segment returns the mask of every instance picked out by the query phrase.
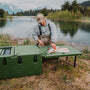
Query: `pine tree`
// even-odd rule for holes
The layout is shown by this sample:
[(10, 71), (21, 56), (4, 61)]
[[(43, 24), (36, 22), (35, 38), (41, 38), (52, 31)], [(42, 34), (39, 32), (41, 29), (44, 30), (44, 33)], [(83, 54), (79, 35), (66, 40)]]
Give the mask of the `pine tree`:
[(2, 9), (0, 9), (0, 18), (4, 18), (4, 10)]

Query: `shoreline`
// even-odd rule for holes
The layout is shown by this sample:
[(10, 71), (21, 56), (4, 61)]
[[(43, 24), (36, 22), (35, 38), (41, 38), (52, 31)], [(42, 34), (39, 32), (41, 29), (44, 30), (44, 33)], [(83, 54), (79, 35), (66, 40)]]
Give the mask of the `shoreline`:
[[(70, 21), (83, 22), (90, 23), (90, 20), (87, 19), (89, 18), (88, 16), (86, 20), (79, 19), (77, 20), (78, 19), (74, 20), (54, 20), (57, 21), (67, 21), (65, 22)], [(14, 17), (33, 17), (31, 16), (8, 16), (5, 18), (0, 18), (0, 20), (8, 19), (12, 19)], [(82, 18), (83, 18), (83, 17), (82, 16)]]
[(3, 20), (8, 18), (0, 18), (0, 20)]
[[(28, 37), (24, 38), (16, 37), (12, 35), (8, 34), (3, 34), (1, 40), (0, 41), (2, 41), (2, 39), (7, 38), (8, 39), (6, 39), (9, 43), (12, 43), (9, 45), (18, 45), (16, 44), (20, 45), (24, 45), (24, 42), (28, 41), (28, 43), (26, 43), (27, 45), (31, 43), (34, 44), (35, 44), (35, 41), (31, 38)], [(64, 40), (60, 40), (55, 43), (58, 45), (68, 45), (72, 47), (81, 51), (87, 49), (88, 49), (89, 52), (90, 50), (90, 45), (82, 44), (82, 43), (68, 42)], [(10, 37), (8, 38), (7, 37)]]
[(83, 22), (90, 23), (90, 20), (75, 20), (73, 21), (79, 22)]
[(70, 22), (68, 21), (73, 22), (81, 22), (86, 23), (90, 23), (90, 20), (82, 20), (78, 19), (80, 20), (53, 20), (56, 21), (61, 21)]

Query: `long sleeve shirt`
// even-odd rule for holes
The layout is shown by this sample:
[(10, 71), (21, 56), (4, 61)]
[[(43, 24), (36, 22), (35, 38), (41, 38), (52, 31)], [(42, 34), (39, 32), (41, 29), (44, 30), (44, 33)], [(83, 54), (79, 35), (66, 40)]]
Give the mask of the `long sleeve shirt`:
[(50, 24), (51, 32), (51, 42), (56, 42), (57, 40), (57, 34), (56, 27), (54, 23), (47, 19), (46, 20), (46, 24), (47, 25), (43, 26), (39, 24), (38, 24), (34, 27), (34, 31), (32, 35), (32, 37), (36, 42), (38, 38), (38, 35), (40, 35), (39, 25), (41, 28), (42, 35), (46, 35), (49, 36), (50, 35), (50, 31), (48, 25), (49, 24)]

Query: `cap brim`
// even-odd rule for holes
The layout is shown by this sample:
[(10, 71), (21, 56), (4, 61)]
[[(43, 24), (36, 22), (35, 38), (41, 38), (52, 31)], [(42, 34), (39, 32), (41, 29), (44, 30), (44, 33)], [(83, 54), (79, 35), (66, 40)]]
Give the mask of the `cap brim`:
[(37, 19), (38, 23), (42, 23), (43, 21), (43, 19), (39, 20), (38, 21)]

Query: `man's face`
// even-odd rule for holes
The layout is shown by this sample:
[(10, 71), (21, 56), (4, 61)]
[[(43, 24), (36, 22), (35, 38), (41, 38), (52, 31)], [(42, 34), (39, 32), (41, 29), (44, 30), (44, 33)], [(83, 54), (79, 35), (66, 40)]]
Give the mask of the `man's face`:
[(42, 23), (39, 23), (43, 26), (47, 25), (46, 24), (46, 22), (45, 17)]

